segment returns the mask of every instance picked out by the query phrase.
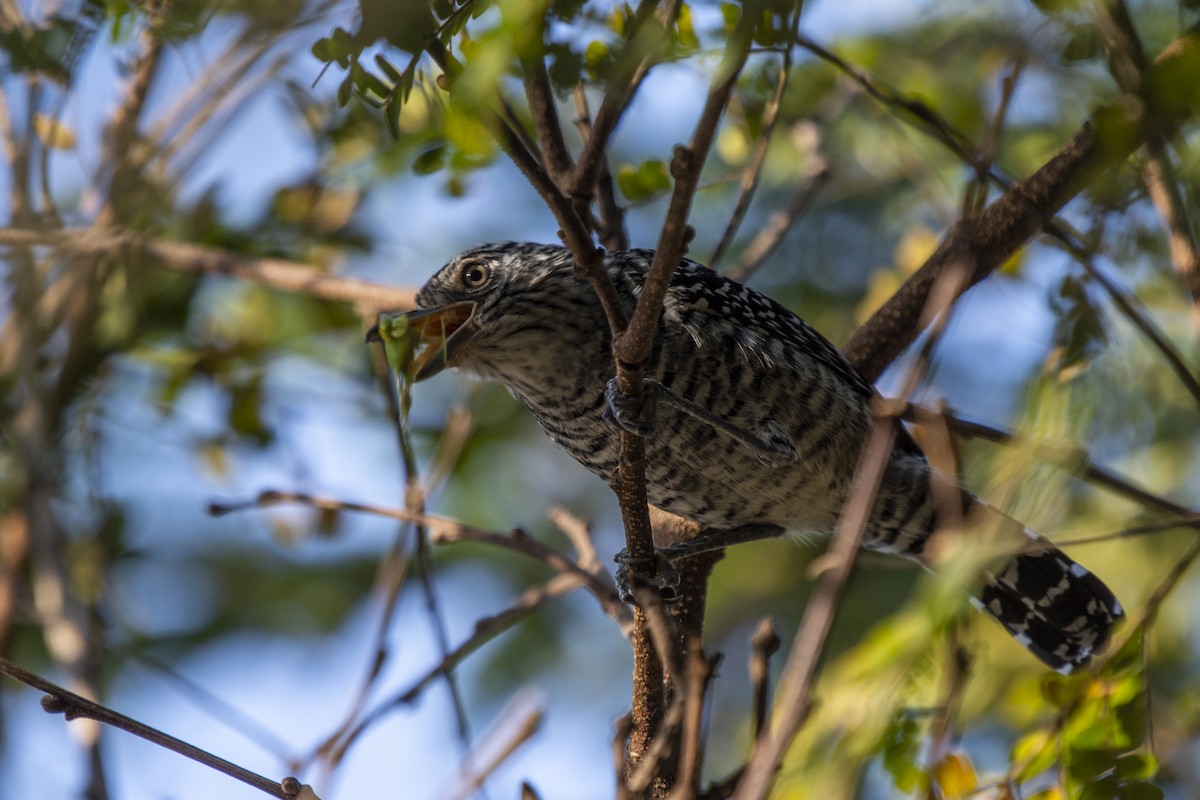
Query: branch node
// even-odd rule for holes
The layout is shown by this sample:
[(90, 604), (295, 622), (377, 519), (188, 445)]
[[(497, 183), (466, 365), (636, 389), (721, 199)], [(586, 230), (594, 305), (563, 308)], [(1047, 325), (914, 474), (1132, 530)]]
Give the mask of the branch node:
[(68, 710), (68, 706), (61, 697), (47, 694), (41, 698), (41, 706), (46, 713), (67, 715)]
[(682, 180), (690, 175), (694, 164), (694, 152), (687, 146), (681, 144), (674, 146), (672, 157), (670, 164), (670, 173), (675, 180)]

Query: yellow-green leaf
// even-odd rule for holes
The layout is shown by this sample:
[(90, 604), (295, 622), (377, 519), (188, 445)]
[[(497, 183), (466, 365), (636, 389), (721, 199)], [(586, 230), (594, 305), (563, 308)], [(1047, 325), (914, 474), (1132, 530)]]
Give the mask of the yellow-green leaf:
[(974, 791), (978, 787), (977, 775), (967, 754), (960, 752), (946, 754), (933, 769), (933, 778), (940, 788), (944, 797), (949, 798), (962, 797)]
[(61, 120), (42, 113), (36, 113), (33, 118), (33, 125), (34, 131), (37, 136), (47, 148), (62, 150), (72, 150), (76, 147), (77, 141), (76, 135)]

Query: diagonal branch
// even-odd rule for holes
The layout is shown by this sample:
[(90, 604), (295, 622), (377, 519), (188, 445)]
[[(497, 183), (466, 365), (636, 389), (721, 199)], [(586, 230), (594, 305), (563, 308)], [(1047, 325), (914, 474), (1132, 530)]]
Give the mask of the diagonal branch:
[[(642, 0), (635, 13), (632, 25), (633, 34), (625, 47), (624, 58), (638, 60), (612, 79), (591, 125), (591, 135), (585, 143), (574, 171), (566, 188), (566, 193), (572, 197), (589, 197), (604, 164), (610, 138), (645, 77), (660, 55), (659, 50), (663, 43), (669, 40), (669, 32), (680, 7), (680, 0), (670, 0), (658, 16), (654, 14), (656, 0)], [(638, 59), (638, 49), (645, 50)]]
[(275, 782), (135, 720), (89, 700), (23, 669), (0, 656), (0, 674), (5, 674), (45, 694), (41, 705), (48, 713), (63, 713), (68, 721), (81, 718), (93, 720), (125, 731), (154, 744), (177, 753), (249, 785), (267, 794), (286, 800), (290, 796), (285, 791), (281, 782)]
[(526, 95), (539, 142), (545, 155), (546, 168), (554, 182), (561, 187), (567, 179), (572, 169), (572, 162), (563, 137), (563, 129), (559, 119), (555, 100), (543, 58), (543, 54), (539, 51), (536, 55), (521, 59)]
[(974, 220), (963, 220), (949, 232), (923, 266), (851, 337), (844, 352), (868, 379), (875, 379), (915, 338), (921, 329), (912, 322), (939, 275), (951, 264), (963, 259), (974, 266), (964, 289), (981, 281), (1033, 237), (1071, 199), (1098, 176), (1127, 158), (1152, 132), (1169, 137), (1200, 102), (1200, 25), (1193, 26), (1165, 50), (1148, 70), (1146, 78), (1161, 106), (1151, 109), (1142, 104), (1134, 107), (1118, 98), (1099, 108), (1089, 122), (1038, 171), (1013, 186)]
[(927, 371), (930, 357), (944, 329), (969, 269), (966, 265), (955, 265), (941, 276), (921, 314), (921, 322), (932, 326), (931, 334), (908, 370), (898, 400), (875, 399), (872, 410), (873, 419), (846, 500), (839, 515), (826, 558), (829, 565), (815, 587), (781, 673), (775, 724), (761, 735), (732, 796), (737, 800), (761, 800), (766, 797), (788, 747), (806, 720), (813, 704), (812, 691), (817, 676), (817, 667), (874, 506), (875, 498), (891, 456), (898, 427), (896, 420)]

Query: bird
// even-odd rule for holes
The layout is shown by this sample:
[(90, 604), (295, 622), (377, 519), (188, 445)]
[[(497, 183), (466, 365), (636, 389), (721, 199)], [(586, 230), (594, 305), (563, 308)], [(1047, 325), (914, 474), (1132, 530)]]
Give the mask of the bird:
[[(877, 391), (833, 344), (797, 315), (768, 296), (684, 257), (676, 267), (666, 293), (645, 372), (645, 397), (633, 402), (617, 389), (609, 325), (595, 290), (576, 273), (572, 252), (559, 245), (505, 242), (479, 246), (460, 253), (434, 274), (416, 294), (415, 309), (402, 315), (408, 330), (417, 332), (424, 348), (411, 363), (411, 379), (420, 382), (450, 367), (504, 385), (529, 409), (544, 432), (579, 463), (607, 481), (617, 465), (619, 433), (624, 428), (645, 437), (647, 497), (652, 505), (707, 528), (699, 538), (662, 549), (666, 560), (766, 536), (830, 534), (846, 499), (867, 436)], [(1047, 666), (1064, 675), (1088, 664), (1106, 645), (1123, 609), (1106, 584), (1047, 540), (990, 507), (967, 490), (956, 488), (963, 520), (981, 509), (1023, 535), (1005, 563), (987, 572), (973, 601)], [(934, 493), (935, 472), (911, 435), (897, 421), (894, 444), (863, 535), (862, 548), (932, 565), (939, 506)], [(602, 264), (627, 315), (633, 312), (655, 253), (652, 249), (601, 251)], [(381, 340), (378, 325), (368, 333), (368, 342)]]

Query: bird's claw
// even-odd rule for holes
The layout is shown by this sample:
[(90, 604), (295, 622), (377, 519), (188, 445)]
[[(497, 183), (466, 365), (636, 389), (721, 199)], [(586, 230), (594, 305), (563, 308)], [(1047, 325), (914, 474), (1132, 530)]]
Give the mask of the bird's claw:
[(653, 433), (656, 420), (656, 391), (657, 383), (648, 378), (644, 379), (642, 396), (638, 399), (631, 398), (620, 391), (616, 378), (611, 378), (606, 385), (605, 390), (606, 405), (605, 416), (611, 419), (621, 428), (642, 437), (648, 437)]
[[(665, 602), (675, 602), (682, 598), (677, 589), (681, 576), (661, 551), (656, 550), (653, 559), (635, 558), (629, 555), (627, 550), (623, 549), (614, 558), (614, 562), (618, 564), (615, 577), (616, 588), (621, 601), (630, 605), (638, 605), (634, 586), (648, 586), (656, 589)], [(654, 569), (652, 578), (645, 575), (651, 565)]]

